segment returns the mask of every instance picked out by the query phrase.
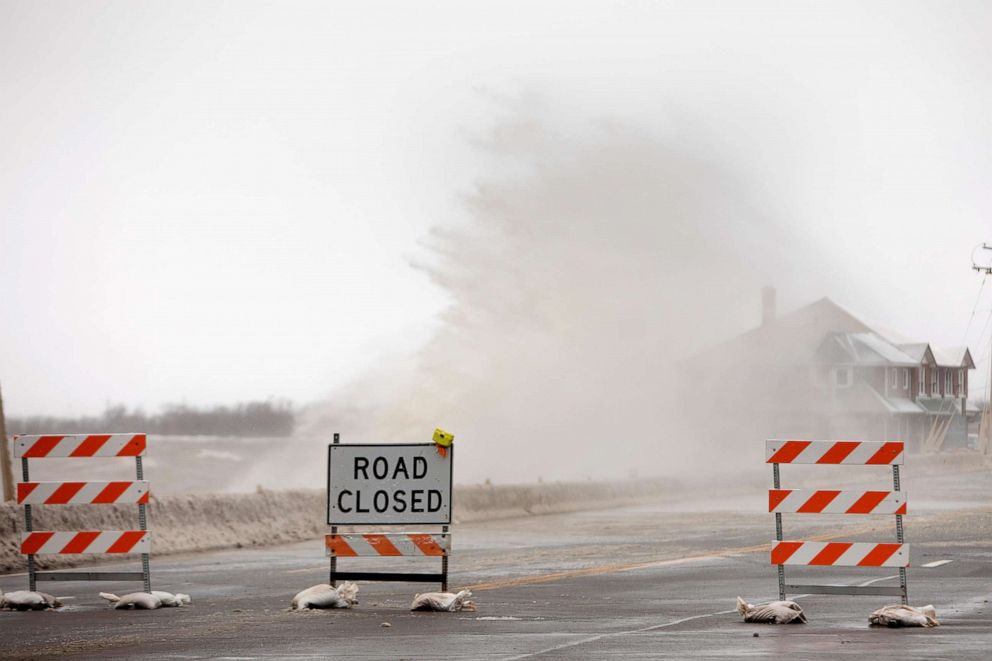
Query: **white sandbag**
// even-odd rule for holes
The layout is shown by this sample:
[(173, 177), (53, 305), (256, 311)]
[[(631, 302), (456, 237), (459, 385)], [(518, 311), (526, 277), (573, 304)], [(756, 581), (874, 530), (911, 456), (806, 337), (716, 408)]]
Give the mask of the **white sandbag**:
[(315, 585), (300, 592), (292, 599), (291, 610), (319, 609), (350, 608), (359, 602), (357, 598), (359, 589), (356, 583), (346, 581), (336, 588), (326, 584)]
[(742, 615), (745, 622), (754, 623), (772, 623), (777, 624), (800, 623), (808, 623), (801, 607), (796, 602), (788, 600), (771, 602), (763, 605), (753, 605), (748, 603), (738, 595), (737, 600), (737, 611)]
[(448, 592), (437, 592), (417, 594), (414, 599), (411, 606), (411, 611), (431, 611), (454, 612), (465, 610), (470, 611), (476, 611), (475, 603), (467, 599), (473, 595), (469, 590), (462, 590), (456, 594)]
[(178, 593), (174, 594), (163, 591), (154, 590), (150, 593), (160, 599), (163, 607), (178, 607), (191, 604), (191, 598), (188, 594)]
[(901, 627), (932, 627), (939, 626), (934, 607), (930, 605), (924, 606), (918, 609), (907, 605), (894, 604), (883, 607), (871, 613), (868, 618), (870, 625), (874, 626)]
[(109, 601), (114, 609), (138, 609), (149, 610), (161, 608), (163, 604), (162, 600), (154, 594), (145, 592), (139, 592), (127, 594), (121, 597), (111, 593), (100, 592), (99, 596)]
[(17, 610), (21, 611), (30, 610), (42, 610), (59, 608), (63, 604), (55, 597), (46, 593), (34, 591), (17, 591), (6, 593), (0, 592), (0, 609), (5, 610)]

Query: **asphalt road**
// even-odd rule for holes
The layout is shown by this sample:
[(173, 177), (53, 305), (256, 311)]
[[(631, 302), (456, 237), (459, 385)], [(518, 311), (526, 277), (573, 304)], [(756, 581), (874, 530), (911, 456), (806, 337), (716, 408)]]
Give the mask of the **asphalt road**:
[[(811, 624), (778, 626), (744, 624), (733, 609), (738, 593), (753, 602), (776, 598), (775, 570), (767, 561), (767, 542), (773, 535), (773, 517), (761, 513), (762, 494), (700, 498), (600, 511), (456, 526), (451, 587), (472, 587), (479, 611), (455, 613), (413, 613), (408, 610), (414, 592), (429, 588), (410, 584), (361, 584), (360, 604), (349, 611), (287, 612), (294, 592), (327, 579), (327, 565), (319, 540), (287, 546), (153, 558), (153, 580), (155, 588), (192, 594), (193, 607), (152, 611), (112, 611), (95, 595), (100, 589), (120, 593), (137, 586), (88, 583), (48, 583), (68, 604), (58, 613), (0, 613), (0, 655), (20, 658), (71, 655), (76, 658), (368, 658), (372, 659), (655, 658), (812, 658), (987, 659), (992, 646), (992, 478), (988, 471), (916, 481), (909, 488), (925, 496), (912, 500), (905, 533), (911, 545), (910, 600), (914, 605), (935, 604), (942, 626), (932, 629), (887, 630), (867, 627), (867, 613), (891, 600), (887, 597), (808, 596), (799, 598)], [(892, 517), (794, 517), (786, 518), (787, 537), (885, 541), (893, 535)], [(858, 584), (895, 575), (894, 571), (868, 569), (795, 571), (795, 577), (817, 582)], [(406, 560), (354, 560), (340, 568), (408, 569)], [(25, 576), (0, 576), (0, 589), (25, 589)], [(430, 571), (439, 563), (421, 559), (415, 567)]]

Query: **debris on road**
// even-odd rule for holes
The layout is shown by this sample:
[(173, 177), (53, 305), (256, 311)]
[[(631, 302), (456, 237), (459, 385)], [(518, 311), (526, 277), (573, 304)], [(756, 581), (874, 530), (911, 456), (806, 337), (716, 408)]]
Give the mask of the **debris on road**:
[(163, 607), (163, 600), (154, 594), (146, 592), (138, 592), (127, 594), (121, 597), (111, 593), (101, 592), (98, 595), (112, 604), (113, 609), (132, 609), (151, 610)]
[(891, 628), (908, 627), (934, 627), (940, 624), (936, 617), (936, 611), (932, 605), (924, 606), (918, 609), (907, 605), (894, 604), (883, 607), (871, 613), (868, 618), (870, 626), (886, 626)]
[(454, 612), (465, 610), (470, 611), (476, 611), (476, 604), (468, 599), (473, 594), (467, 589), (457, 593), (443, 592), (420, 593), (415, 596), (411, 606), (411, 611), (431, 611)]
[(787, 600), (783, 601), (775, 601), (768, 604), (756, 606), (748, 603), (738, 595), (737, 600), (737, 610), (743, 617), (745, 622), (754, 623), (772, 623), (776, 624), (799, 623), (808, 623), (801, 607), (796, 602)]
[(47, 593), (32, 591), (17, 591), (6, 593), (0, 592), (0, 610), (19, 610), (17, 611), (55, 609), (62, 606), (62, 602), (57, 598)]
[(292, 599), (291, 610), (350, 608), (358, 602), (357, 596), (359, 589), (356, 583), (346, 581), (336, 588), (326, 584), (315, 585), (300, 592)]
[(169, 592), (154, 590), (150, 593), (159, 598), (162, 602), (162, 607), (178, 607), (191, 604), (191, 596), (183, 593), (177, 593), (173, 594)]

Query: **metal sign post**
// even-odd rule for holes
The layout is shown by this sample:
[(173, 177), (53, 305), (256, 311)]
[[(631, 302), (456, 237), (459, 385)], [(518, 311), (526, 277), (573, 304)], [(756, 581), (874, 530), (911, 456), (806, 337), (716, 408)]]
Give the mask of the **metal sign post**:
[[(446, 590), (448, 582), (448, 557), (451, 549), (450, 530), (452, 507), (452, 483), (453, 447), (441, 454), (434, 443), (412, 444), (340, 444), (340, 436), (336, 433), (328, 451), (327, 520), (332, 530), (325, 538), (325, 546), (330, 557), (330, 585), (336, 585), (337, 580), (355, 580), (437, 582)], [(343, 572), (337, 570), (337, 558), (358, 556), (404, 556), (441, 557), (441, 573)], [(371, 532), (339, 533), (339, 526), (372, 527), (393, 525), (440, 526), (441, 532)]]
[[(788, 593), (901, 596), (904, 604), (908, 603), (906, 568), (909, 564), (909, 546), (905, 544), (902, 517), (907, 511), (906, 493), (900, 490), (900, 466), (904, 461), (903, 442), (768, 440), (766, 444), (766, 463), (772, 463), (774, 488), (769, 491), (769, 511), (775, 514), (776, 540), (771, 552), (771, 563), (778, 566), (779, 599), (785, 600)], [(783, 541), (782, 513), (817, 514), (876, 514), (895, 515), (897, 543), (813, 542), (809, 541)], [(780, 487), (780, 464), (805, 464), (890, 465), (893, 472), (893, 491), (788, 490)], [(800, 584), (786, 584), (785, 565), (863, 567), (899, 567), (900, 587)]]
[[(149, 556), (151, 541), (147, 526), (146, 508), (150, 493), (148, 483), (143, 480), (142, 458), (146, 450), (146, 434), (106, 434), (102, 435), (27, 435), (15, 437), (15, 456), (21, 459), (23, 481), (17, 485), (17, 503), (24, 506), (25, 530), (21, 544), (21, 553), (27, 556), (29, 589), (34, 592), (38, 581), (112, 581), (141, 580), (146, 592), (151, 592)], [(67, 504), (138, 504), (139, 529), (123, 531), (34, 531), (33, 526), (33, 505), (66, 505)], [(30, 482), (29, 459), (69, 457), (134, 457), (137, 480), (116, 482)], [(41, 554), (116, 554), (141, 553), (142, 572), (37, 572), (35, 556)]]

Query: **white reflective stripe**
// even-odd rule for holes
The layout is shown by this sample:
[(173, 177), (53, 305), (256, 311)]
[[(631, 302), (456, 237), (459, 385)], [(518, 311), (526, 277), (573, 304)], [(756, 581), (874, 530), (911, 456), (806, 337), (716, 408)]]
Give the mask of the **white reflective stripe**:
[(854, 450), (843, 459), (842, 464), (850, 464), (863, 465), (877, 453), (882, 448), (883, 444), (876, 442), (861, 442)]
[(363, 535), (340, 535), (358, 556), (375, 556), (379, 555), (371, 545), (366, 540)]
[(77, 532), (56, 532), (53, 536), (46, 541), (40, 548), (38, 553), (49, 553), (51, 554), (58, 553), (75, 538)]
[(806, 464), (815, 463), (833, 446), (833, 442), (824, 442), (814, 441), (807, 446), (791, 463)]
[(811, 560), (824, 548), (824, 543), (804, 542), (783, 564), (789, 565), (808, 565)]
[(837, 566), (857, 566), (865, 557), (869, 553), (875, 548), (876, 544), (864, 543), (855, 543), (831, 564)]
[[(109, 436), (104, 434), (79, 434), (77, 435), (66, 435), (61, 438), (44, 457), (62, 458), (71, 456), (90, 436)], [(117, 456), (120, 451), (140, 434), (110, 434), (109, 437), (95, 453), (84, 455), (98, 457)], [(14, 450), (15, 457), (20, 458), (42, 438), (47, 437), (60, 436), (56, 434), (50, 435), (26, 435), (17, 437)]]
[(62, 482), (42, 482), (33, 490), (23, 502), (23, 504), (42, 504), (51, 496)]
[[(775, 507), (770, 511), (781, 513), (797, 513), (814, 495), (823, 490), (797, 490), (793, 491)], [(845, 513), (865, 495), (865, 491), (840, 491), (834, 499), (818, 513)], [(879, 514), (894, 514), (906, 502), (907, 492), (891, 492), (872, 509), (870, 513)]]

